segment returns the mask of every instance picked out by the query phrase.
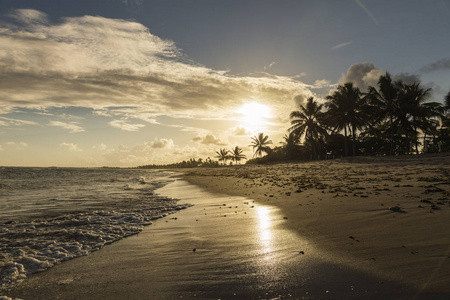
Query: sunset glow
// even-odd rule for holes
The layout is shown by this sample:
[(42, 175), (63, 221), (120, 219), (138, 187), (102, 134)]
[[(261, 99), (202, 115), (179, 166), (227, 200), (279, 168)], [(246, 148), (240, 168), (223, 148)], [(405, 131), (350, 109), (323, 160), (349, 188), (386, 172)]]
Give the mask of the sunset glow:
[(245, 126), (247, 126), (251, 131), (256, 131), (264, 129), (265, 124), (270, 117), (271, 119), (271, 109), (267, 105), (261, 104), (257, 102), (249, 102), (251, 103), (246, 103), (237, 111), (241, 115), (240, 117)]

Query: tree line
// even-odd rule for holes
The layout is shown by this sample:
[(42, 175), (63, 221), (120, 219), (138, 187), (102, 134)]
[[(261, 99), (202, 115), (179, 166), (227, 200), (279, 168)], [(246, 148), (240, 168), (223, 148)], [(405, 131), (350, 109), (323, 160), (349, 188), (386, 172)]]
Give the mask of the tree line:
[(331, 156), (380, 155), (390, 155), (413, 154), (436, 152), (445, 152), (450, 150), (450, 92), (444, 97), (444, 105), (436, 102), (428, 102), (432, 90), (423, 88), (419, 83), (406, 84), (400, 80), (395, 81), (388, 72), (378, 78), (377, 86), (369, 86), (368, 91), (364, 93), (350, 82), (339, 85), (333, 93), (326, 97), (325, 103), (320, 103), (309, 97), (304, 105), (299, 105), (299, 109), (290, 113), (291, 126), (288, 131), (281, 146), (270, 148), (271, 142), (268, 137), (262, 133), (252, 138), (256, 159), (250, 160), (249, 163), (284, 160), (297, 160), (318, 159)]

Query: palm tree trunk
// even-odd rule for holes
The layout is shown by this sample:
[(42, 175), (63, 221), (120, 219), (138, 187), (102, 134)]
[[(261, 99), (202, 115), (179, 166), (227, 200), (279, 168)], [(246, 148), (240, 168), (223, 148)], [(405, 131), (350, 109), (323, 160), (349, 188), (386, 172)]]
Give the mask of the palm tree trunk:
[(423, 143), (423, 151), (424, 153), (427, 152), (426, 141), (426, 132), (424, 132)]
[(390, 114), (390, 154), (392, 157), (393, 153), (394, 140), (393, 123), (393, 117), (391, 112)]
[(344, 152), (345, 156), (348, 156), (348, 146), (347, 131), (347, 126), (344, 126)]
[(353, 158), (356, 154), (356, 130), (355, 126), (352, 126), (352, 156)]
[(417, 156), (419, 154), (418, 147), (418, 134), (417, 127), (415, 127), (415, 147)]

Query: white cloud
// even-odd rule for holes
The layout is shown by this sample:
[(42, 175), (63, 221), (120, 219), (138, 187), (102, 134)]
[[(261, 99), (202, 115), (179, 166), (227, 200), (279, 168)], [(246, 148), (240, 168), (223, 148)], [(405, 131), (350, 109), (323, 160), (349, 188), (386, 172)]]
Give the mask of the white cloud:
[(6, 145), (11, 146), (17, 146), (18, 150), (20, 148), (22, 148), (28, 147), (28, 144), (25, 142), (17, 142), (9, 141), (11, 142), (6, 142)]
[(152, 148), (157, 148), (155, 149), (162, 148), (173, 148), (174, 144), (173, 140), (171, 139), (162, 139), (154, 141), (148, 144)]
[(32, 25), (32, 24), (47, 23), (47, 15), (44, 13), (31, 9), (18, 9), (9, 15), (9, 16), (15, 19), (20, 22), (27, 24)]
[(323, 80), (316, 80), (314, 83), (314, 88), (318, 88), (329, 87), (331, 86), (331, 84), (329, 80), (321, 79)]
[(79, 148), (78, 149), (78, 145), (74, 143), (70, 143), (64, 142), (59, 145), (59, 146), (63, 148), (68, 149), (68, 150), (78, 152), (83, 150)]
[(33, 125), (37, 125), (37, 123), (36, 122), (23, 120), (17, 119), (8, 118), (4, 117), (0, 117), (0, 126), (14, 126)]
[(193, 141), (198, 142), (201, 144), (206, 145), (211, 145), (226, 146), (227, 144), (212, 134), (208, 134), (205, 136), (198, 136), (194, 138), (193, 137)]
[(272, 62), (268, 65), (263, 67), (265, 68), (264, 69), (265, 71), (269, 69), (274, 65), (276, 64), (276, 62)]
[[(22, 10), (15, 13), (20, 25), (4, 24), (0, 30), (0, 97), (5, 107), (24, 106), (28, 107), (69, 106), (80, 106), (96, 108), (118, 106), (132, 106), (143, 114), (134, 116), (152, 124), (156, 116), (169, 114), (172, 116), (221, 118), (225, 110), (240, 103), (244, 99), (265, 99), (278, 103), (286, 103), (292, 100), (297, 93), (309, 93), (310, 86), (290, 77), (261, 74), (250, 76), (231, 76), (225, 71), (215, 70), (188, 62), (172, 41), (163, 40), (150, 32), (148, 28), (136, 22), (92, 16), (64, 18), (58, 23), (45, 22), (45, 15), (35, 10)], [(116, 122), (115, 125), (126, 128), (121, 124)]]
[(48, 124), (51, 126), (60, 127), (70, 130), (70, 133), (75, 133), (84, 132), (85, 130), (81, 127), (75, 124), (78, 124), (76, 123), (69, 123), (57, 121), (52, 121)]
[(228, 135), (233, 136), (248, 136), (252, 135), (252, 132), (247, 128), (243, 126), (237, 126), (239, 127), (234, 127), (229, 129), (227, 132)]
[(101, 144), (95, 145), (91, 148), (98, 150), (102, 150), (102, 151), (107, 149), (107, 146), (103, 143), (99, 143)]
[(331, 49), (334, 50), (347, 46), (352, 44), (352, 41), (347, 42), (341, 43), (332, 47)]
[(126, 131), (137, 131), (141, 128), (142, 128), (146, 126), (143, 124), (134, 124), (126, 123), (125, 120), (114, 120), (108, 123), (113, 127)]

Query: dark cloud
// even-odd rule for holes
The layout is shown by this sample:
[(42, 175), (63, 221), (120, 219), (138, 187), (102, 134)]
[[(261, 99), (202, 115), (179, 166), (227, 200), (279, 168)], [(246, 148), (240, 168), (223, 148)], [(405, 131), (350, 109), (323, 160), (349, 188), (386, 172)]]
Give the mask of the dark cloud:
[(427, 73), (435, 71), (444, 70), (450, 70), (450, 59), (446, 58), (444, 58), (437, 61), (427, 65), (420, 69), (420, 72), (423, 73)]
[(343, 84), (347, 82), (351, 82), (363, 92), (367, 91), (368, 86), (375, 86), (379, 78), (383, 74), (383, 70), (377, 68), (373, 63), (369, 62), (364, 62), (360, 63), (352, 64), (348, 70), (346, 74), (343, 74), (339, 81), (340, 84)]
[(399, 80), (406, 84), (419, 83), (421, 80), (419, 75), (413, 74), (404, 73), (400, 73), (393, 76), (393, 80), (395, 81)]

